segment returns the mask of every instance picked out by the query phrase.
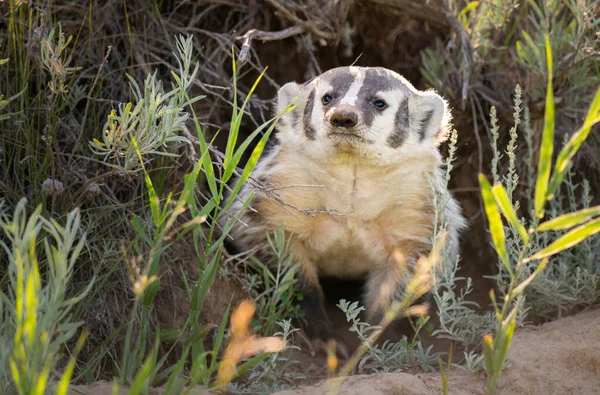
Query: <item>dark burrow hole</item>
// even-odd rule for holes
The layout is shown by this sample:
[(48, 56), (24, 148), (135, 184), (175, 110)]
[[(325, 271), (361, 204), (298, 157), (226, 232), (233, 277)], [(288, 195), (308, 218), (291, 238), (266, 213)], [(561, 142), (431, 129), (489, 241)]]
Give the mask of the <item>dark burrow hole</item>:
[[(364, 302), (363, 297), (366, 280), (362, 279), (356, 280), (340, 279), (325, 277), (319, 279), (325, 295), (325, 308), (333, 324), (333, 328), (342, 341), (347, 345), (351, 352), (361, 345), (356, 333), (350, 331), (351, 324), (347, 319), (346, 315), (338, 306), (339, 302), (343, 299), (351, 303), (358, 302), (359, 306), (364, 306)], [(414, 335), (414, 331), (408, 319), (397, 319), (384, 331), (379, 340), (380, 343), (387, 340), (397, 342), (405, 335), (410, 339)], [(363, 322), (367, 322), (366, 314), (364, 310), (357, 317)], [(377, 322), (368, 322), (373, 325), (378, 324)], [(435, 311), (431, 310), (430, 313), (435, 315)]]

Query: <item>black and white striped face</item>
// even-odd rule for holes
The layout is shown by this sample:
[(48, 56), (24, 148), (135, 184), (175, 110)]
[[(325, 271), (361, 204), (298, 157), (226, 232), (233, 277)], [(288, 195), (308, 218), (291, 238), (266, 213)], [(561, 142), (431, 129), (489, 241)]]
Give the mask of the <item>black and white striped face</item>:
[(445, 102), (434, 92), (419, 92), (405, 79), (398, 74), (384, 68), (376, 67), (372, 68), (351, 66), (331, 69), (305, 85), (289, 83), (281, 88), (278, 95), (278, 111), (282, 111), (293, 98), (297, 97), (298, 108), (285, 116), (279, 129), (282, 142), (294, 144), (309, 152), (313, 156), (326, 156), (336, 151), (354, 152), (362, 156), (373, 156), (389, 162), (411, 147), (431, 147), (436, 145), (437, 136), (447, 120)]

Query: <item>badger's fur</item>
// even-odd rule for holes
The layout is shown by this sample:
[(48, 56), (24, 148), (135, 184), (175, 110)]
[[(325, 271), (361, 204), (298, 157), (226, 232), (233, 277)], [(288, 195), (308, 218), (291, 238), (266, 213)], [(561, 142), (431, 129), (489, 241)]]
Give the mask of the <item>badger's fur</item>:
[[(435, 93), (418, 91), (403, 77), (387, 69), (350, 66), (332, 69), (303, 85), (290, 82), (278, 91), (277, 110), (280, 114), (294, 98), (299, 106), (281, 118), (278, 127), (278, 144), (262, 158), (252, 176), (278, 194), (279, 199), (273, 199), (262, 189), (244, 185), (237, 202), (228, 209), (230, 216), (238, 216), (244, 202), (252, 191), (256, 193), (251, 205), (254, 210), (245, 210), (230, 232), (234, 245), (240, 250), (257, 249), (256, 255), (267, 265), (276, 261), (266, 239), (268, 233), (283, 227), (295, 250), (295, 259), (301, 263), (299, 277), (300, 289), (304, 297), (302, 304), (308, 324), (305, 329), (311, 337), (326, 339), (334, 335), (325, 311), (319, 277), (330, 276), (342, 279), (366, 278), (364, 301), (369, 317), (378, 317), (391, 300), (402, 291), (418, 258), (430, 252), (434, 221), (434, 210), (428, 176), (439, 191), (443, 188), (441, 162), (438, 146), (448, 127), (449, 117), (445, 101)], [(445, 213), (454, 256), (457, 252), (458, 232), (465, 224), (454, 198), (447, 201)], [(398, 252), (407, 264), (398, 263)]]

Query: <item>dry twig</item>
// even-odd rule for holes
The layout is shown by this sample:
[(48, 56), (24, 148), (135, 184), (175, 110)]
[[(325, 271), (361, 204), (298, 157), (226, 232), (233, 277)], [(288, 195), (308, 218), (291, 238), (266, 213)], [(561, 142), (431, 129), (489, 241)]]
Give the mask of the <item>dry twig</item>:
[(262, 41), (271, 41), (280, 40), (303, 33), (305, 32), (305, 28), (301, 26), (294, 26), (280, 31), (272, 32), (263, 31), (255, 29), (251, 29), (242, 36), (236, 38), (244, 41), (237, 59), (237, 63), (238, 67), (241, 67), (249, 61), (250, 57), (250, 50), (253, 38)]
[(469, 35), (463, 28), (461, 24), (447, 5), (445, 0), (436, 0), (437, 4), (443, 12), (445, 16), (452, 28), (458, 35), (461, 41), (461, 49), (463, 57), (463, 79), (461, 101), (462, 109), (466, 109), (467, 93), (469, 84), (473, 51)]

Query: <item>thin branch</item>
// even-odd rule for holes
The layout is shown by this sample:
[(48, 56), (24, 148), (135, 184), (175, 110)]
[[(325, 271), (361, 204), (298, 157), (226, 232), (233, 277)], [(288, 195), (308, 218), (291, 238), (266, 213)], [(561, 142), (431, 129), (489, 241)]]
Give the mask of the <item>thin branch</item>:
[(272, 32), (265, 31), (254, 29), (249, 30), (242, 36), (235, 38), (238, 40), (244, 40), (239, 54), (237, 60), (238, 67), (240, 67), (247, 63), (250, 59), (250, 52), (252, 41), (255, 39), (262, 41), (275, 41), (298, 35), (305, 32), (305, 28), (301, 26), (293, 26), (280, 31)]
[[(87, 118), (89, 110), (89, 106), (91, 101), (87, 99), (82, 120), (79, 134), (67, 162), (67, 166), (70, 167), (72, 162), (73, 156), (79, 148), (86, 125)], [(88, 93), (88, 98), (92, 97), (94, 90), (108, 60), (112, 50), (112, 46), (109, 45), (104, 58), (98, 69), (96, 76)]]
[(466, 107), (467, 98), (471, 69), (471, 64), (473, 56), (473, 51), (469, 35), (463, 28), (461, 24), (447, 5), (445, 0), (436, 0), (436, 1), (452, 28), (458, 35), (461, 41), (461, 49), (463, 57), (463, 61), (464, 65), (463, 70), (463, 77), (461, 101), (463, 111)]
[(314, 35), (327, 41), (336, 39), (336, 35), (332, 33), (323, 31), (315, 25), (320, 22), (321, 26), (328, 26), (322, 21), (317, 20), (311, 21), (306, 21), (299, 18), (292, 12), (289, 10), (290, 6), (285, 6), (281, 4), (276, 0), (268, 0), (266, 1), (279, 11), (280, 14), (292, 22), (296, 25), (302, 27), (307, 31), (311, 31)]

